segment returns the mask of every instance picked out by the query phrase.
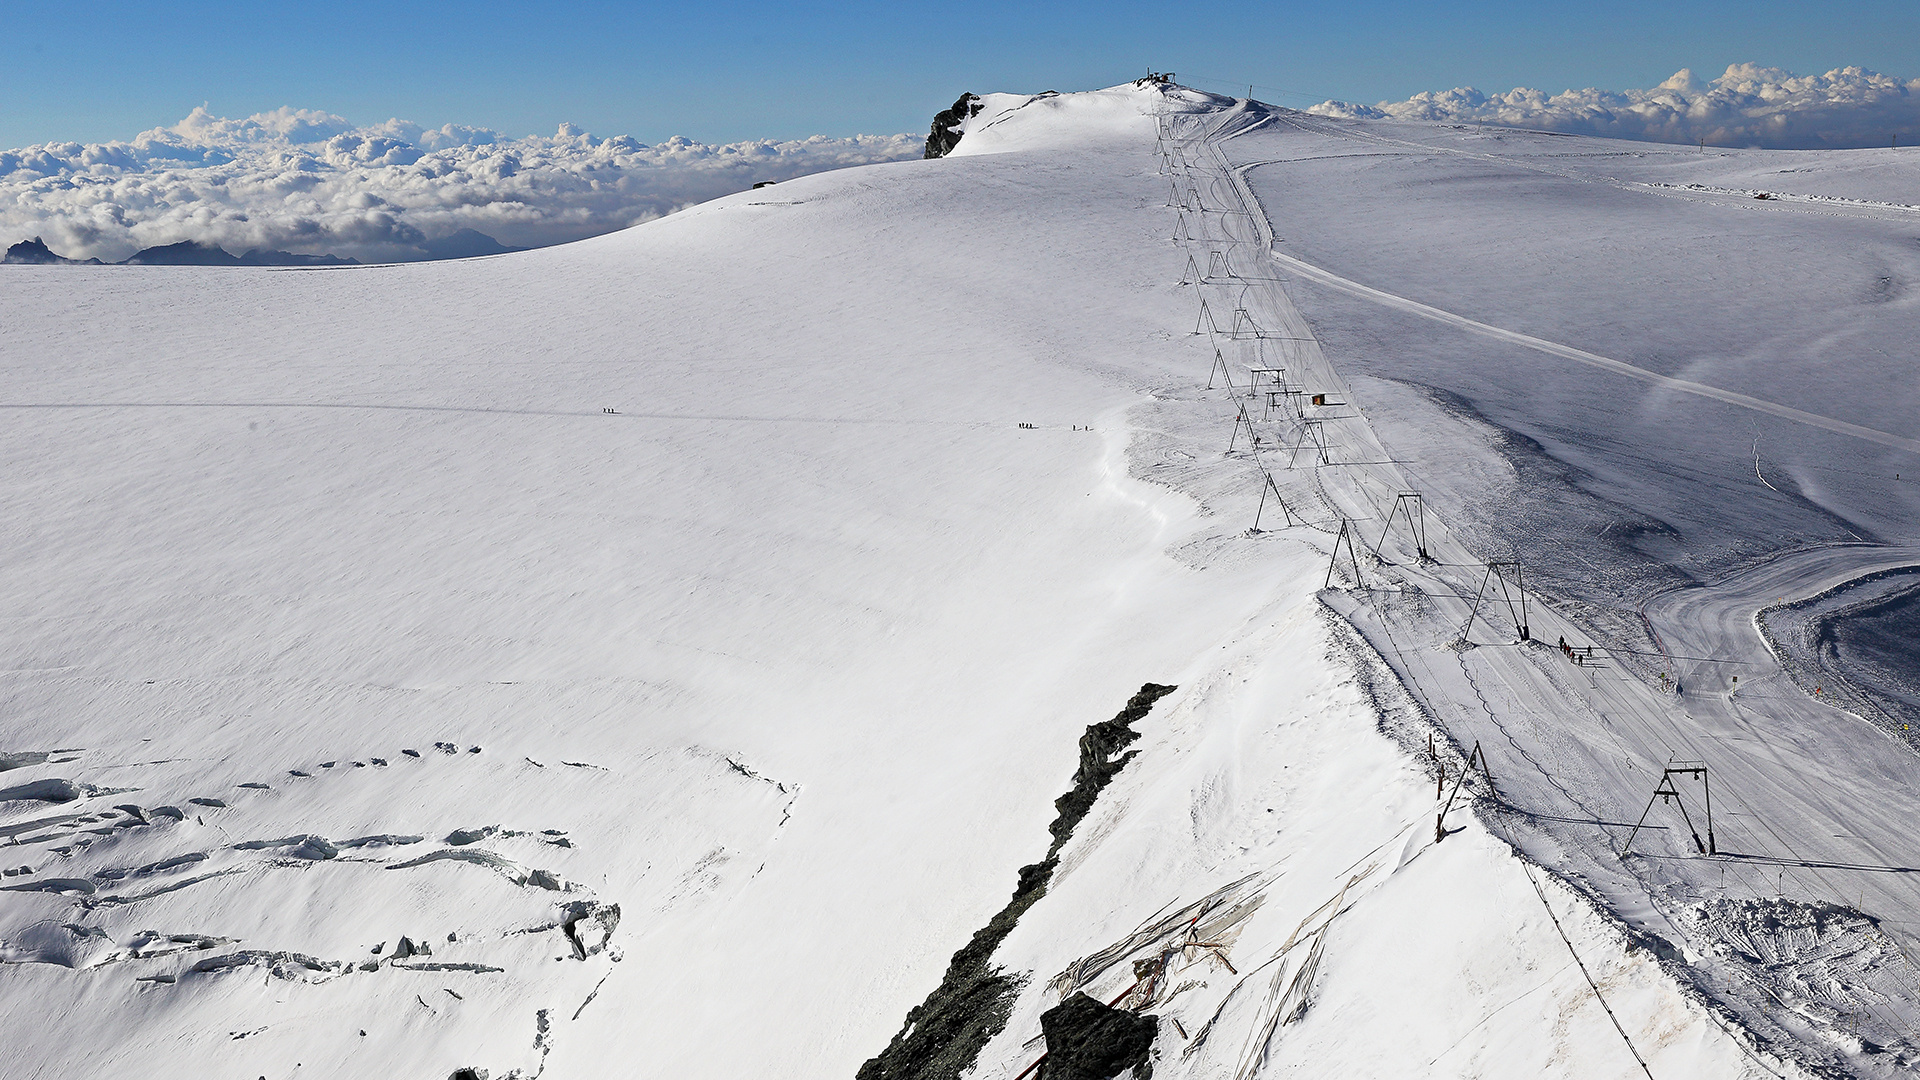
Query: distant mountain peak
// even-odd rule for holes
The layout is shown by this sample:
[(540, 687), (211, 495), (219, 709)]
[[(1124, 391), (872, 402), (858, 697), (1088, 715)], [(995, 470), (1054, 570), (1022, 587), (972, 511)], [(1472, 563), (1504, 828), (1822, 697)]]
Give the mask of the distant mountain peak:
[(332, 254), (313, 255), (293, 253), (280, 250), (251, 249), (237, 259), (239, 264), (250, 266), (338, 266), (361, 265), (358, 259), (343, 257)]
[(11, 246), (0, 259), (0, 263), (47, 265), (99, 265), (99, 259), (78, 260), (62, 257), (51, 251), (40, 237), (36, 236), (30, 240), (22, 241)]
[(466, 258), (509, 253), (527, 249), (504, 245), (492, 237), (471, 228), (464, 228), (439, 239), (425, 241), (418, 245), (431, 260)]
[(128, 265), (203, 265), (236, 266), (241, 264), (241, 260), (218, 246), (202, 244), (193, 240), (183, 240), (172, 244), (155, 246), (140, 250), (123, 262)]

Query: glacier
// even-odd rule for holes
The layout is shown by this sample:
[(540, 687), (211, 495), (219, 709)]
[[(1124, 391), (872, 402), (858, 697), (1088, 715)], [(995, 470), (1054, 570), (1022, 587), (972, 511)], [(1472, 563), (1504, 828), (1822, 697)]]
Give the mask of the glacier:
[(1013, 987), (964, 1076), (1022, 1077), (1047, 1053), (1040, 1016), (1077, 992), (1155, 1018), (1154, 1076), (1900, 1076), (1920, 1060), (1912, 822), (1920, 760), (1900, 722), (1829, 694), (1782, 626), (1808, 600), (1917, 562), (1914, 175), (1907, 151), (1724, 151), (1302, 113), (1149, 81), (1084, 94), (985, 94), (950, 156), (802, 176), (578, 243), (465, 262), (334, 268), (2, 267), (0, 582), (0, 999), (7, 1078), (135, 1069), (152, 1076), (851, 1076), (885, 1047), (1039, 858), (1082, 738), (1149, 683), (1168, 687), (991, 961)]

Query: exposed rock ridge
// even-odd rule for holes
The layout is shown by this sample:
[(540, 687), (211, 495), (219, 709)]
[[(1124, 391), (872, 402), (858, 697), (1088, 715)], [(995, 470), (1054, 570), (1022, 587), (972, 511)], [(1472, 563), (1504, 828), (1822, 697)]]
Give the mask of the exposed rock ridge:
[(1130, 725), (1145, 716), (1160, 698), (1176, 690), (1175, 686), (1146, 683), (1114, 719), (1089, 726), (1079, 741), (1080, 753), (1073, 788), (1056, 800), (1057, 819), (1048, 827), (1053, 839), (1043, 861), (1021, 867), (1012, 899), (952, 957), (942, 981), (926, 1000), (908, 1013), (903, 1027), (886, 1049), (868, 1061), (856, 1072), (856, 1080), (955, 1080), (972, 1066), (984, 1045), (1005, 1026), (1022, 979), (991, 965), (991, 957), (1025, 911), (1044, 896), (1062, 846), (1092, 807), (1100, 791), (1136, 754), (1120, 752), (1140, 736)]
[(924, 153), (924, 159), (933, 159), (945, 156), (957, 145), (963, 134), (959, 125), (981, 111), (983, 104), (980, 98), (970, 92), (961, 94), (952, 107), (937, 113), (934, 117)]

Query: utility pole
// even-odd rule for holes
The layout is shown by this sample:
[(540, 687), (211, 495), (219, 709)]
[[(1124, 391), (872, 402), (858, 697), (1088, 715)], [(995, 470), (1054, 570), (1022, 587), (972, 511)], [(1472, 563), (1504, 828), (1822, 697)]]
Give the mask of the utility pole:
[[(1490, 582), (1497, 580), (1501, 589), (1501, 597), (1505, 602), (1521, 641), (1530, 641), (1530, 629), (1527, 618), (1525, 585), (1521, 564), (1516, 560), (1489, 562), (1481, 584), (1477, 590), (1470, 609), (1469, 617), (1461, 633), (1462, 641), (1468, 638), (1482, 598)], [(1513, 590), (1509, 589), (1508, 572), (1513, 575)], [(1515, 590), (1518, 594), (1516, 609)]]
[(1356, 589), (1361, 584), (1360, 571), (1355, 548), (1349, 528), (1349, 522), (1343, 517), (1332, 549), (1330, 562), (1324, 587), (1331, 587), (1331, 582), (1337, 563), (1338, 554), (1342, 543), (1346, 545), (1353, 568)]
[(1373, 553), (1377, 558), (1386, 538), (1390, 535), (1395, 518), (1403, 512), (1414, 535), (1418, 557), (1422, 563), (1432, 561), (1426, 545), (1426, 533), (1424, 525), (1424, 504), (1418, 492), (1402, 492), (1397, 495), (1393, 508), (1389, 512), (1380, 540), (1374, 546)]
[(1231, 454), (1236, 446), (1238, 433), (1244, 425), (1249, 434), (1250, 444), (1257, 452), (1257, 441), (1251, 419), (1247, 416), (1244, 404), (1241, 404), (1237, 411), (1232, 435), (1226, 453)]
[[(1630, 852), (1632, 843), (1655, 801), (1663, 799), (1671, 805), (1678, 805), (1685, 823), (1698, 852), (1707, 855), (1717, 855), (1717, 845), (1715, 841), (1711, 813), (1711, 799), (1707, 768), (1704, 762), (1683, 762), (1668, 765), (1622, 850), (1622, 856)], [(1704, 844), (1687, 813), (1680, 790), (1672, 783), (1675, 776), (1691, 776), (1702, 781), (1705, 801), (1707, 836)]]
[(1290, 507), (1282, 496), (1271, 474), (1262, 467), (1262, 472), (1265, 479), (1251, 532), (1256, 533), (1260, 532), (1259, 526), (1267, 494), (1270, 489), (1281, 508), (1289, 527), (1293, 527), (1294, 517)]

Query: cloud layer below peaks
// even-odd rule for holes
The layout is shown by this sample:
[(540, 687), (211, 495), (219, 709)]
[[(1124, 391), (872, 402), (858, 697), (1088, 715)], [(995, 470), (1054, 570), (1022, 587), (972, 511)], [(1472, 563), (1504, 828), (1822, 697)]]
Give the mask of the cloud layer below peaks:
[(923, 139), (906, 135), (704, 144), (677, 137), (650, 146), (626, 136), (598, 138), (563, 123), (554, 136), (512, 139), (489, 130), (451, 125), (432, 130), (398, 119), (365, 128), (325, 112), (285, 108), (240, 119), (216, 117), (200, 107), (175, 126), (148, 131), (129, 141), (98, 144), (52, 143), (0, 153), (0, 245), (39, 235), (62, 256), (117, 261), (143, 248), (191, 240), (239, 253), (255, 249), (338, 255), (367, 261), (424, 258), (423, 244), (471, 228), (515, 247), (564, 242), (625, 227), (761, 182), (853, 165), (920, 157)]
[(1713, 146), (1800, 149), (1887, 146), (1897, 136), (1902, 144), (1920, 141), (1920, 79), (1906, 81), (1857, 67), (1838, 68), (1823, 75), (1803, 77), (1775, 68), (1736, 63), (1717, 79), (1702, 81), (1686, 68), (1653, 89), (1617, 91), (1586, 89), (1551, 95), (1527, 87), (1489, 96), (1471, 88), (1417, 94), (1408, 100), (1368, 106), (1330, 100), (1307, 111), (1332, 117), (1481, 123), (1659, 142), (1706, 143)]

